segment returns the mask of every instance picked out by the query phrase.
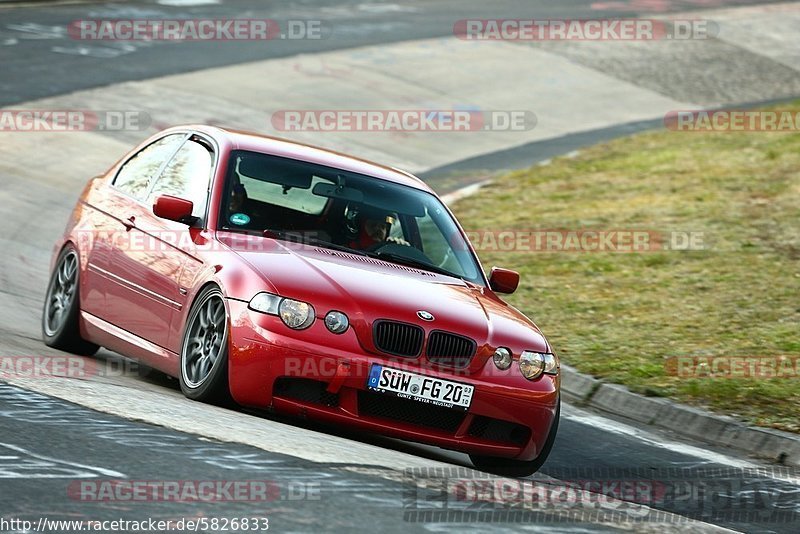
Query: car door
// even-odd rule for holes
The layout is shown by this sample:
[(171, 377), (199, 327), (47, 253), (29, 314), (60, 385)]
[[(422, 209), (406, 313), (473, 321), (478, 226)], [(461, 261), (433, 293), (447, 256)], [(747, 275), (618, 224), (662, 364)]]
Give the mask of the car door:
[(105, 319), (106, 315), (106, 305), (105, 301), (108, 283), (107, 273), (111, 258), (114, 234), (114, 220), (107, 212), (110, 208), (105, 190), (105, 181), (101, 175), (91, 180), (84, 192), (83, 202), (79, 202), (74, 215), (78, 225), (74, 230), (81, 255), (86, 259), (86, 269), (81, 274), (81, 284), (80, 291), (82, 312)]
[(126, 228), (125, 242), (114, 248), (112, 269), (116, 277), (125, 282), (117, 284), (108, 294), (107, 303), (114, 324), (160, 347), (175, 351), (174, 335), (172, 324), (186, 304), (187, 289), (181, 285), (181, 274), (187, 261), (197, 262), (192, 241), (197, 228), (191, 229), (185, 224), (160, 218), (153, 213), (152, 207), (158, 195), (170, 195), (193, 201), (193, 215), (199, 221), (193, 226), (202, 228), (205, 219), (210, 180), (214, 158), (210, 146), (196, 138), (185, 138), (179, 147), (162, 167), (144, 195), (144, 201), (131, 206), (130, 212), (122, 221)]
[(92, 250), (89, 260), (87, 274), (98, 279), (92, 286), (102, 288), (102, 299), (94, 298), (95, 303), (102, 302), (102, 306), (94, 305), (90, 312), (113, 324), (112, 316), (121, 316), (125, 310), (110, 307), (108, 301), (109, 294), (119, 294), (121, 286), (129, 283), (126, 277), (114, 266), (115, 248), (128, 245), (128, 233), (132, 227), (126, 219), (139, 203), (143, 201), (154, 179), (182, 144), (188, 134), (167, 135), (152, 142), (131, 156), (122, 164), (109, 184), (92, 193), (90, 201), (93, 209)]

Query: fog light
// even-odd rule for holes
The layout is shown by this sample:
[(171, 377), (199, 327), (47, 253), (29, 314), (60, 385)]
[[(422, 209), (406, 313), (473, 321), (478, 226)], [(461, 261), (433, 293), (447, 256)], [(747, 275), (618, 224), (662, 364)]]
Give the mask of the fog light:
[(545, 358), (543, 354), (527, 351), (523, 351), (519, 360), (519, 366), (521, 374), (526, 378), (530, 380), (533, 380), (541, 376), (545, 369)]
[(498, 347), (495, 352), (493, 358), (494, 363), (499, 369), (504, 370), (508, 369), (512, 363), (512, 355), (509, 349), (502, 347)]
[(345, 332), (349, 325), (348, 317), (344, 313), (337, 311), (330, 311), (325, 317), (325, 325), (329, 331), (335, 334), (341, 334)]

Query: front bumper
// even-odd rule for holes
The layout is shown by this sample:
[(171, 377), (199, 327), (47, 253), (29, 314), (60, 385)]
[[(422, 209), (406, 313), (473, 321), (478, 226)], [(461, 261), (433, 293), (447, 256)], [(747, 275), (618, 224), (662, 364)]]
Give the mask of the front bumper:
[[(537, 457), (552, 426), (558, 401), (559, 377), (545, 375), (535, 381), (529, 381), (520, 375), (514, 364), (508, 371), (498, 371), (490, 358), (479, 372), (424, 366), (414, 359), (384, 357), (366, 352), (360, 345), (352, 328), (340, 336), (331, 334), (319, 318), (309, 329), (299, 332), (290, 330), (278, 318), (249, 310), (245, 302), (228, 299), (231, 320), (229, 356), (229, 382), (232, 396), (239, 404), (262, 408), (270, 407), (280, 412), (408, 440), (426, 443), (467, 453), (530, 460)], [(365, 385), (373, 362), (421, 374), (472, 385), (476, 388), (469, 411), (438, 407), (369, 390)]]

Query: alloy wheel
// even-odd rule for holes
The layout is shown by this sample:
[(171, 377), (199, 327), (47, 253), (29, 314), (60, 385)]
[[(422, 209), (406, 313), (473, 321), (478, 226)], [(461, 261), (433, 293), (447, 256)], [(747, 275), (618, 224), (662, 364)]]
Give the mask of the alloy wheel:
[(224, 302), (218, 294), (210, 293), (205, 298), (197, 307), (195, 312), (192, 316), (187, 335), (184, 342), (182, 364), (182, 373), (186, 385), (191, 388), (197, 388), (208, 378), (223, 352), (227, 331), (227, 323)]
[(76, 293), (78, 261), (77, 254), (73, 251), (68, 251), (61, 259), (56, 269), (55, 276), (46, 300), (44, 327), (46, 334), (53, 337), (63, 326), (67, 319), (69, 308)]

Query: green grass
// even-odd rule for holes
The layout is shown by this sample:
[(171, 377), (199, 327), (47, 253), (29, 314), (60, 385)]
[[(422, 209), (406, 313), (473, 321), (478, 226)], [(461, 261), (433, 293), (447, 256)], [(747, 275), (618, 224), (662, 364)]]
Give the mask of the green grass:
[[(681, 378), (668, 374), (665, 363), (670, 356), (800, 356), (800, 133), (691, 133), (660, 131), (623, 138), (582, 151), (576, 158), (558, 158), (550, 164), (508, 174), (454, 205), (454, 211), (467, 230), (620, 229), (702, 232), (706, 249), (693, 251), (609, 252), (478, 251), (486, 268), (497, 265), (521, 271), (521, 287), (507, 299), (538, 323), (563, 360), (582, 371), (648, 395), (668, 397), (740, 417), (756, 424), (800, 433), (800, 377), (767, 379)], [(800, 102), (780, 108), (800, 111)]]

